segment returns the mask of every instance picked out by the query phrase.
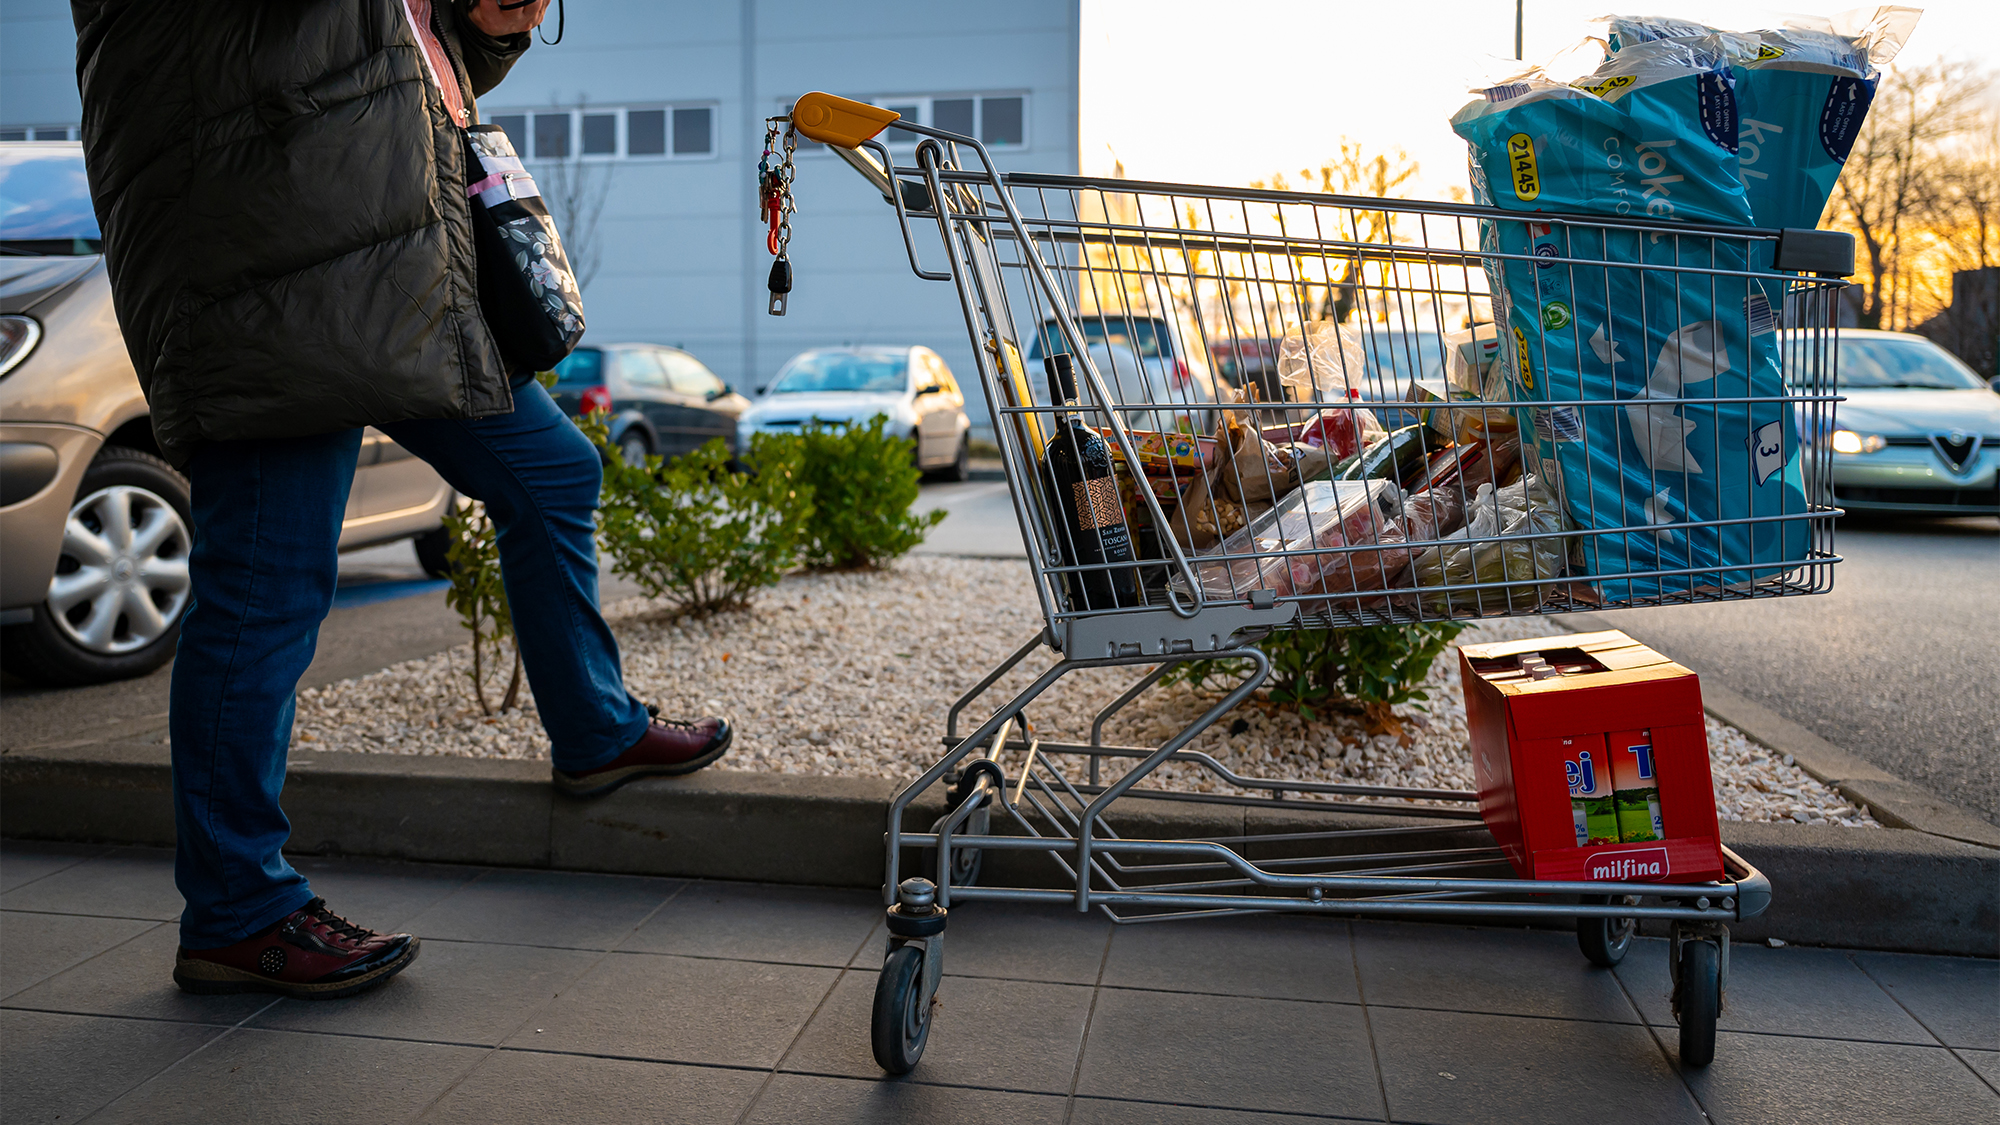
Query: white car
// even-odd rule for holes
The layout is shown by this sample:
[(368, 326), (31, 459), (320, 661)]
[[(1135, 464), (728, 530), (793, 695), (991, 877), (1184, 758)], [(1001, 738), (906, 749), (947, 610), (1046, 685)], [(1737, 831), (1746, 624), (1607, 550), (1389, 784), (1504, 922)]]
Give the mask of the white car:
[(797, 432), (809, 423), (866, 423), (878, 414), (887, 417), (889, 431), (907, 434), (915, 441), (917, 468), (947, 480), (964, 481), (968, 475), (970, 422), (964, 410), (965, 398), (949, 368), (933, 350), (922, 346), (825, 348), (808, 350), (787, 361), (769, 387), (759, 389), (760, 400), (741, 415), (738, 424), (738, 449), (747, 449), (752, 435), (758, 432)]
[[(1217, 383), (1206, 365), (1189, 359), (1175, 344), (1173, 332), (1164, 318), (1139, 316), (1083, 316), (1075, 321), (1088, 344), (1089, 355), (1116, 402), (1127, 407), (1147, 405), (1162, 408), (1150, 411), (1130, 410), (1121, 415), (1129, 428), (1170, 431), (1192, 428), (1196, 433), (1212, 434), (1218, 416), (1213, 409), (1197, 409), (1218, 403)], [(1045, 321), (1029, 349), (1030, 368), (1039, 368), (1044, 355), (1069, 350), (1054, 319)]]

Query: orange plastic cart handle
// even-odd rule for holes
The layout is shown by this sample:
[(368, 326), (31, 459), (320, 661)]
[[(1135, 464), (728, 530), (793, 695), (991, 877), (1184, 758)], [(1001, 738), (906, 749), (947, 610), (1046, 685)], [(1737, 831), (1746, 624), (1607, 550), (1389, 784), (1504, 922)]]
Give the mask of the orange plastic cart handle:
[(818, 91), (801, 96), (792, 107), (791, 118), (799, 133), (816, 142), (852, 149), (877, 135), (901, 115), (891, 110)]

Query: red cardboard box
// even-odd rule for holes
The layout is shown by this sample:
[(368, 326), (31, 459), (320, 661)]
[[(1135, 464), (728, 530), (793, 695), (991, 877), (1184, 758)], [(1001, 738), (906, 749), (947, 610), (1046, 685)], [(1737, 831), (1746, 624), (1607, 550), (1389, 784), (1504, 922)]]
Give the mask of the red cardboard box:
[[(1724, 874), (1698, 677), (1617, 630), (1597, 633), (1460, 647), (1461, 671), (1482, 816), (1517, 873), (1524, 878), (1678, 883), (1715, 881)], [(1608, 777), (1615, 761), (1622, 784), (1657, 786), (1623, 791), (1633, 797), (1617, 820), (1626, 833), (1618, 843), (1579, 844), (1587, 837), (1605, 838), (1602, 831), (1585, 832), (1583, 801), (1571, 802), (1572, 782), (1596, 772)], [(1539, 672), (1522, 664), (1537, 653), (1549, 667)], [(1663, 838), (1648, 839), (1653, 825)]]

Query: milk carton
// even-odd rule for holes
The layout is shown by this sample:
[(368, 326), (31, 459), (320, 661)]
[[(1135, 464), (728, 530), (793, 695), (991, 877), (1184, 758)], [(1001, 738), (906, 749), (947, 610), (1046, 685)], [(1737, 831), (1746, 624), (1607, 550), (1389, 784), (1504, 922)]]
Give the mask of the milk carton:
[(1622, 731), (1606, 736), (1611, 760), (1611, 780), (1616, 814), (1618, 839), (1625, 842), (1661, 840), (1665, 838), (1653, 752), (1651, 730)]
[(1611, 770), (1604, 758), (1605, 744), (1597, 736), (1563, 739), (1566, 749), (1565, 771), (1568, 781), (1577, 846), (1614, 843), (1620, 840)]

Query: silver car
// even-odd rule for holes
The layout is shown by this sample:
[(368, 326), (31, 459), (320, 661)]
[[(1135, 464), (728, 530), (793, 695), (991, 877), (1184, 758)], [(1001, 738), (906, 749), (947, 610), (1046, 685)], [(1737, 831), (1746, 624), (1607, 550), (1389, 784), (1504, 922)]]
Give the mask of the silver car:
[[(190, 595), (187, 558), (191, 543), (187, 481), (157, 455), (145, 402), (116, 321), (78, 143), (0, 141), (0, 667), (13, 676), (49, 685), (89, 683), (146, 674), (170, 660)], [(372, 428), (365, 435), (339, 545), (343, 551), (414, 537), (420, 562), (435, 576), (447, 572), (442, 518), (456, 498), (437, 472)]]
[(1840, 332), (1837, 361), (1838, 387), (1845, 400), (1838, 405), (1832, 440), (1832, 479), (1836, 505), (1851, 512), (1893, 512), (1936, 515), (2000, 515), (2000, 398), (1981, 377), (1934, 342), (1912, 334), (1850, 329)]

